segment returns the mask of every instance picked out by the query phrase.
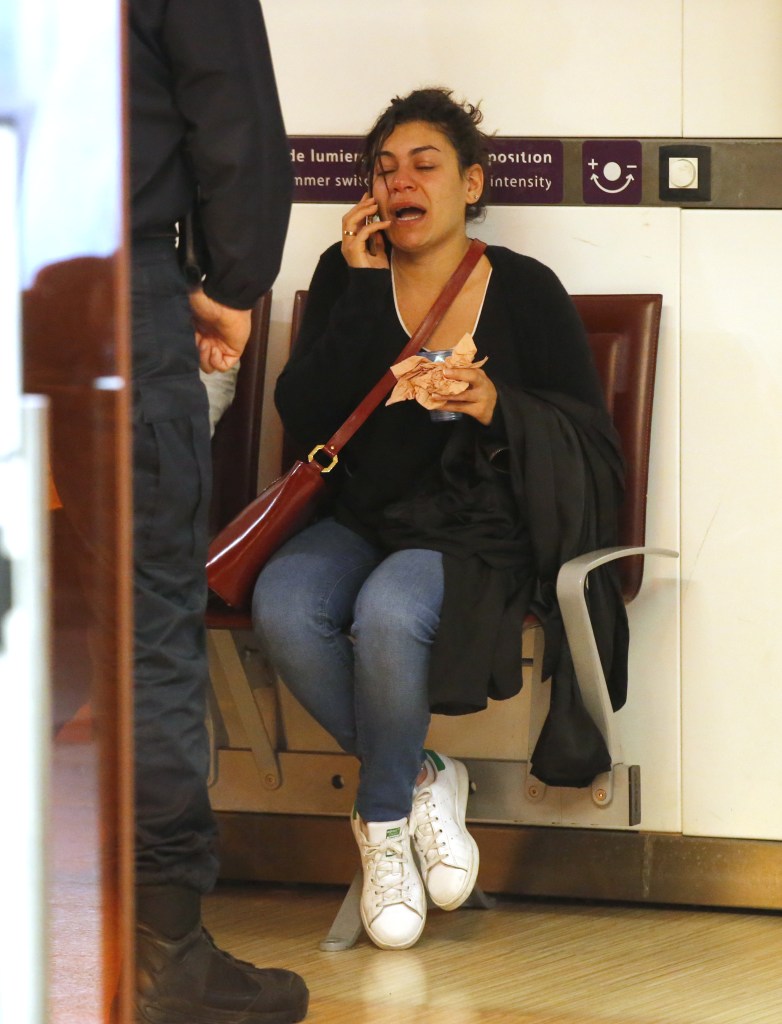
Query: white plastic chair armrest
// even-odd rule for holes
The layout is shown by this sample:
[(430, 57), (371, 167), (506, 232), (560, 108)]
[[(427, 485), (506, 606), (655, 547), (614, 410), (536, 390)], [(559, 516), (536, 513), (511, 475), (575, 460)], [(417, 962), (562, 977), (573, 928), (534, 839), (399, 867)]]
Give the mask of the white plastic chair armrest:
[(587, 577), (594, 568), (620, 558), (636, 555), (658, 555), (677, 558), (679, 553), (674, 550), (642, 546), (644, 547), (615, 547), (600, 549), (581, 555), (565, 563), (560, 569), (557, 580), (557, 597), (578, 683), (585, 706), (606, 741), (613, 765), (622, 762), (621, 743), (589, 615), (585, 593)]

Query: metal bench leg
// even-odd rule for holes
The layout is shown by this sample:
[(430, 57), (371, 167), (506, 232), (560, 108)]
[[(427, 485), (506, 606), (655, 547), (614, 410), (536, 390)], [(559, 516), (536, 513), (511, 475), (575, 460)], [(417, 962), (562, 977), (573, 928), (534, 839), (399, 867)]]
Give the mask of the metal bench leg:
[(363, 880), (363, 871), (359, 868), (354, 877), (326, 938), (321, 941), (319, 948), (323, 951), (343, 951), (354, 946), (362, 930), (362, 924), (360, 916), (360, 902)]
[(476, 885), (468, 898), (462, 906), (468, 909), (478, 909), (489, 910), (495, 908), (497, 902), (496, 898), (485, 893), (481, 888)]

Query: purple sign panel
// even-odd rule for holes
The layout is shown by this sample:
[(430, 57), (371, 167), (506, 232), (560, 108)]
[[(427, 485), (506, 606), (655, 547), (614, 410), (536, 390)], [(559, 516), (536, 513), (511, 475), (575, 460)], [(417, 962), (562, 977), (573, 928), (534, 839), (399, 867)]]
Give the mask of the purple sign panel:
[(294, 202), (309, 202), (342, 203), (349, 207), (358, 201), (365, 190), (365, 185), (358, 172), (358, 163), (362, 147), (362, 139), (355, 136), (298, 137), (293, 136), (288, 139), (294, 176)]
[(582, 153), (582, 177), (584, 202), (590, 204), (635, 205), (642, 201), (642, 147), (639, 140), (592, 140), (583, 142)]
[[(491, 140), (489, 184), (491, 205), (557, 204), (562, 202), (564, 173), (563, 143), (559, 140), (496, 138)], [(294, 176), (294, 202), (355, 204), (366, 187), (358, 172), (358, 163), (363, 140), (356, 136), (290, 136), (289, 144)]]
[(490, 205), (558, 204), (563, 200), (564, 176), (563, 143), (559, 140), (524, 139), (512, 138), (495, 138), (491, 140), (490, 165)]

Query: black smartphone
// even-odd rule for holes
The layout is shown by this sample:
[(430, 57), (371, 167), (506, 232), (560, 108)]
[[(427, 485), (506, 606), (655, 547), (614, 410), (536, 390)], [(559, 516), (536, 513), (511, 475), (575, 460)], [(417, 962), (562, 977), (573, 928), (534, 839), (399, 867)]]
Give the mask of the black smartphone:
[[(371, 256), (375, 254), (375, 238), (378, 233), (374, 233), (368, 240), (367, 244), (367, 248)], [(378, 212), (376, 214), (365, 219), (365, 224), (370, 224), (382, 220)], [(389, 250), (389, 244), (388, 239), (384, 232), (379, 232), (383, 237), (383, 241), (387, 253)]]

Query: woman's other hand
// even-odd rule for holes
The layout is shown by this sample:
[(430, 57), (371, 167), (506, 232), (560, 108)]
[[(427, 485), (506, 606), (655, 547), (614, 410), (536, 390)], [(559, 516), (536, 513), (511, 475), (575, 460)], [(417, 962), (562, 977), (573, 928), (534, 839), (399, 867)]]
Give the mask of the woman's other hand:
[(473, 417), (484, 426), (488, 426), (492, 419), (497, 401), (497, 391), (491, 380), (481, 368), (466, 368), (449, 367), (443, 369), (443, 376), (448, 379), (468, 382), (468, 389), (456, 395), (446, 396), (433, 396), (446, 402), (442, 409), (446, 411), (459, 412)]
[(366, 192), (362, 198), (342, 219), (342, 242), (341, 251), (348, 265), (355, 268), (389, 269), (389, 262), (382, 231), (390, 225), (390, 221), (367, 221), (377, 214), (378, 203)]

